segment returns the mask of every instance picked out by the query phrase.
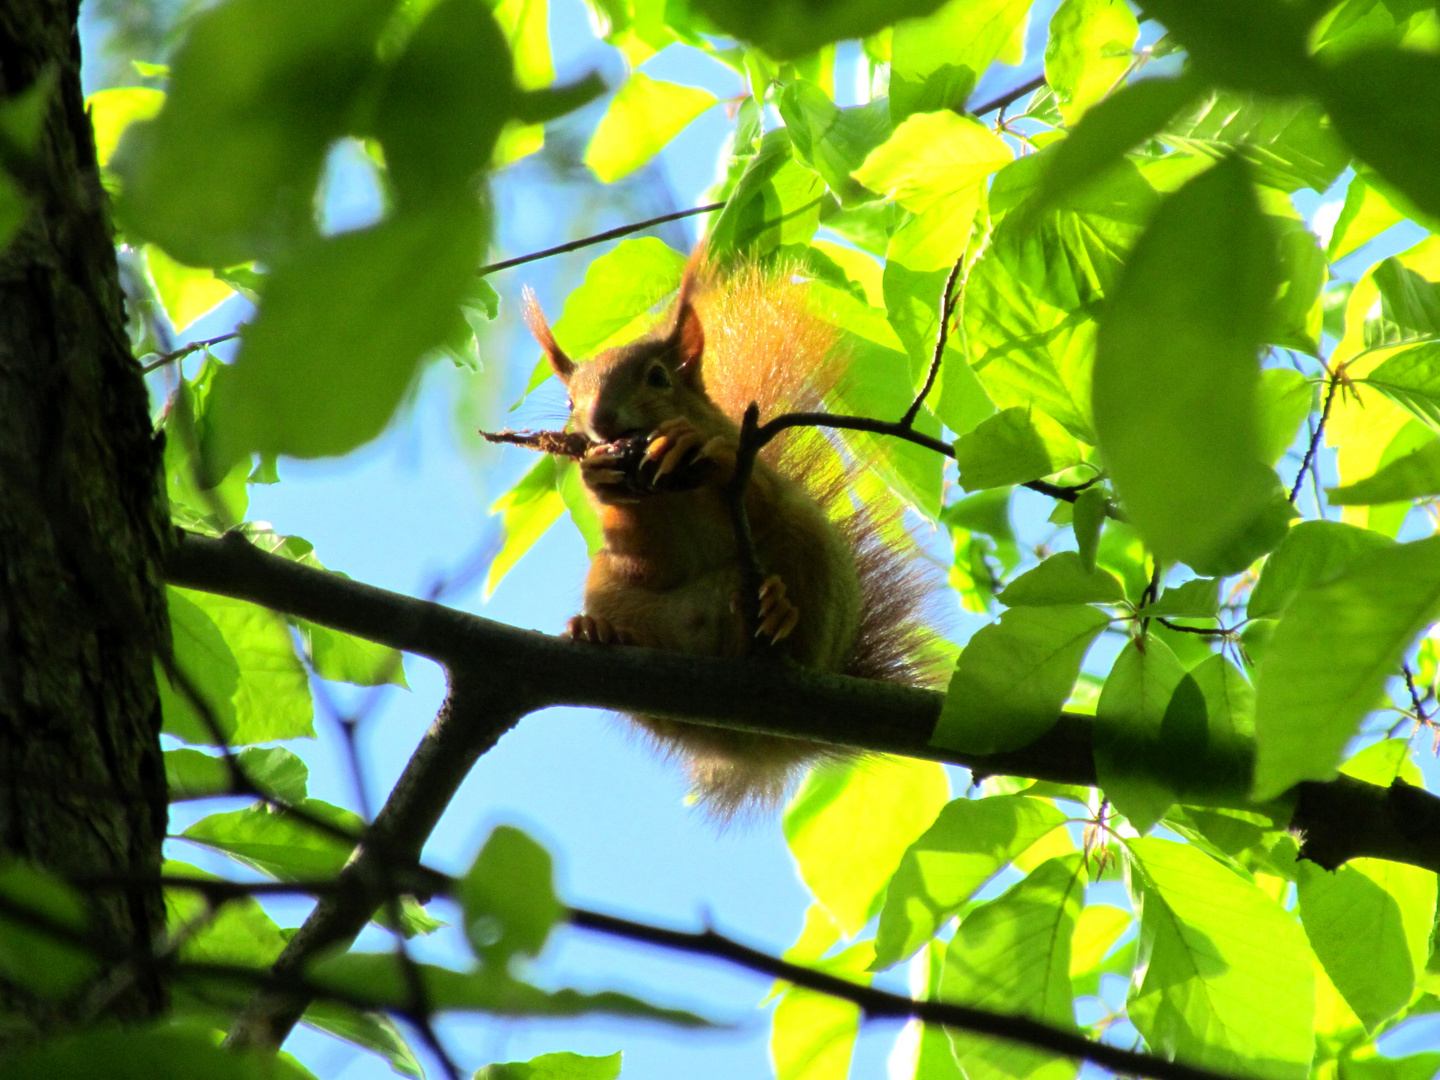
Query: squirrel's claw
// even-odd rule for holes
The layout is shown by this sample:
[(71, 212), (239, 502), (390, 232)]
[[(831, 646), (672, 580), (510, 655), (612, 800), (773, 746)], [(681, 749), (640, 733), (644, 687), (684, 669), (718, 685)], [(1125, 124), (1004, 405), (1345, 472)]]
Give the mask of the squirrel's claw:
[(602, 617), (580, 614), (569, 619), (564, 635), (575, 641), (581, 641), (596, 644), (632, 644), (630, 636)]
[(800, 613), (799, 609), (786, 598), (786, 587), (779, 575), (771, 575), (762, 585), (760, 591), (760, 624), (756, 631), (755, 637), (768, 637), (773, 645), (783, 640), (796, 628)]
[(645, 454), (645, 462), (647, 466), (658, 462), (650, 481), (655, 483), (684, 466), (696, 466), (704, 462), (712, 468), (713, 482), (725, 483), (733, 473), (735, 462), (734, 440), (722, 435), (707, 439), (687, 417), (677, 417), (658, 425)]

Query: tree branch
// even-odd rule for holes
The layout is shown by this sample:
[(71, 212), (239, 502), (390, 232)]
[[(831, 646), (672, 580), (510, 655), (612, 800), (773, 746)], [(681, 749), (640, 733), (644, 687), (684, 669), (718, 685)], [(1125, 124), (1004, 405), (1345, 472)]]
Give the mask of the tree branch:
[[(260, 992), (230, 1029), (225, 1045), (279, 1048), (314, 996), (285, 988), (300, 983), (307, 961), (335, 946), (347, 947), (394, 889), (397, 868), (417, 863), (426, 840), (476, 760), (528, 710), (517, 707), (504, 679), (476, 677), (461, 669), (450, 671), (450, 694), (360, 845), (342, 870), (335, 891), (322, 897), (270, 970), (281, 986)], [(274, 559), (286, 566), (300, 566), (250, 548), (263, 559)]]
[[(237, 535), (215, 540), (182, 532), (167, 567), (171, 582), (244, 599), (437, 661), (450, 669), (453, 701), (463, 684), (485, 689), (479, 700), (504, 692), (492, 711), (460, 724), (453, 743), (441, 742), (433, 728), (375, 823), (393, 830), (395, 848), (421, 840), (469, 763), (523, 713), (554, 705), (590, 706), (962, 764), (981, 775), (1009, 775), (1093, 787), (1092, 718), (1063, 712), (1047, 732), (1027, 747), (994, 756), (966, 753), (929, 744), (944, 700), (942, 694), (805, 669), (764, 657), (734, 661), (626, 647), (595, 646), (514, 628), (426, 601), (406, 597), (262, 552)], [(1440, 871), (1440, 797), (1399, 782), (1386, 788), (1341, 776), (1331, 781), (1300, 784), (1292, 826), (1306, 831), (1301, 855), (1329, 868), (1359, 856), (1378, 857)], [(1248, 808), (1242, 799), (1216, 797), (1216, 804)], [(452, 744), (462, 748), (464, 761), (445, 758)]]
[(483, 277), (499, 271), (626, 236), (654, 226), (723, 209), (726, 204), (722, 201), (662, 215), (636, 223), (626, 225), (539, 251), (482, 266), (476, 274)]
[(713, 957), (858, 1005), (867, 1018), (909, 1018), (1005, 1040), (1047, 1052), (1092, 1063), (1123, 1075), (1149, 1077), (1155, 1080), (1234, 1080), (1209, 1069), (1103, 1044), (1027, 1017), (1003, 1014), (948, 1002), (920, 1001), (853, 982), (768, 955), (709, 930), (697, 934), (672, 930), (581, 909), (571, 909), (567, 917), (572, 924), (618, 937), (693, 954)]

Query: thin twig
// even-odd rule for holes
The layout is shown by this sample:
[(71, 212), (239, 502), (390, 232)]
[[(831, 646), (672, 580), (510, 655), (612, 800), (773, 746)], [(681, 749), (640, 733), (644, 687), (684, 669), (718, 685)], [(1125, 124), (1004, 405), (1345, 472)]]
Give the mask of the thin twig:
[(141, 370), (142, 374), (148, 374), (168, 364), (185, 358), (193, 353), (236, 338), (240, 336), (241, 331), (237, 329), (208, 339), (193, 342), (174, 350), (160, 354), (154, 361), (142, 366)]
[(1025, 1046), (1092, 1063), (1121, 1074), (1165, 1080), (1233, 1080), (1225, 1074), (1197, 1066), (1110, 1046), (1023, 1016), (1008, 1015), (948, 1002), (918, 1001), (779, 959), (708, 930), (698, 933), (670, 930), (587, 910), (571, 909), (568, 916), (571, 924), (633, 941), (643, 942), (678, 951), (717, 958), (857, 1005), (868, 1018), (910, 1018), (1015, 1042)]
[(506, 269), (577, 250), (634, 233), (661, 224), (722, 209), (727, 203), (717, 202), (693, 208), (661, 215), (644, 221), (615, 228), (607, 231), (518, 257), (481, 266), (476, 273), (482, 277)]
[(1298, 473), (1289, 495), (1289, 501), (1293, 504), (1304, 481), (1306, 473), (1310, 470), (1324, 433), (1325, 427), (1332, 408), (1333, 402), (1342, 380), (1340, 369), (1337, 367), (1335, 371), (1327, 373), (1328, 388), (1324, 400), (1321, 414), (1310, 439)]
[(1005, 107), (1027, 94), (1036, 90), (1047, 83), (1046, 75), (1042, 74), (970, 111), (973, 116), (980, 116)]
[(955, 309), (956, 298), (954, 290), (966, 259), (963, 252), (955, 262), (944, 284), (939, 303), (940, 320), (935, 344), (925, 383), (899, 422), (901, 428), (910, 428), (936, 380), (947, 341), (950, 321)]
[(1165, 617), (1155, 616), (1155, 620), (1168, 629), (1178, 632), (1187, 633), (1208, 637), (1214, 637), (1229, 638), (1234, 636), (1238, 628), (1234, 627), (1208, 628), (1202, 628), (1186, 626), (1174, 623)]

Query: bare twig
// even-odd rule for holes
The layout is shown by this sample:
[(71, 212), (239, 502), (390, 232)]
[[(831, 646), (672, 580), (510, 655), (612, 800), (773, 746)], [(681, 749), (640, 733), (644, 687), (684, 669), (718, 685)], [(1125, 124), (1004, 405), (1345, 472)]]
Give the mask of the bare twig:
[(242, 332), (238, 329), (211, 338), (190, 343), (177, 349), (159, 354), (157, 359), (141, 367), (142, 374), (147, 374), (168, 364), (185, 358), (195, 352), (208, 349), (213, 346), (239, 337)]
[(1332, 408), (1334, 399), (1344, 377), (1341, 370), (1337, 365), (1337, 369), (1327, 374), (1327, 391), (1325, 396), (1319, 421), (1314, 428), (1294, 483), (1289, 494), (1289, 501), (1293, 504), (1304, 481), (1307, 472), (1311, 469)]
[(1027, 94), (1036, 90), (1047, 83), (1046, 75), (1041, 74), (1013, 89), (971, 110), (972, 115), (981, 116), (1005, 107)]
[(900, 427), (909, 429), (932, 388), (938, 374), (947, 341), (950, 321), (953, 315), (956, 302), (955, 287), (964, 265), (966, 253), (962, 253), (954, 264), (944, 283), (939, 304), (939, 326), (930, 366), (923, 386), (899, 422)]
[(481, 266), (476, 273), (482, 277), (499, 271), (619, 238), (662, 224), (723, 209), (725, 202), (718, 202), (662, 215), (636, 223), (619, 227), (539, 251), (509, 259)]
[(920, 1001), (849, 981), (836, 976), (782, 960), (708, 930), (698, 933), (670, 930), (591, 911), (572, 909), (568, 917), (574, 925), (630, 940), (693, 954), (713, 957), (812, 990), (855, 1003), (868, 1018), (909, 1018), (1006, 1040), (1048, 1052), (1096, 1064), (1120, 1074), (1166, 1080), (1232, 1080), (1227, 1075), (1201, 1067), (1106, 1045), (1024, 1016), (1007, 1015), (949, 1002)]

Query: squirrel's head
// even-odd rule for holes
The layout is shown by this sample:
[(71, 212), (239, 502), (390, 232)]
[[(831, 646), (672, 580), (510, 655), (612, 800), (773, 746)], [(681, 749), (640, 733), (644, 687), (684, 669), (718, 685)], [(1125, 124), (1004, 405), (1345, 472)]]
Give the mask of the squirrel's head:
[(604, 352), (585, 363), (577, 364), (559, 347), (532, 292), (526, 291), (524, 316), (531, 331), (543, 349), (554, 372), (567, 389), (573, 422), (595, 443), (607, 443), (620, 438), (649, 434), (661, 421), (691, 412), (690, 406), (707, 401), (701, 372), (705, 335), (691, 296), (692, 287), (688, 275), (675, 305), (675, 313), (668, 330)]

